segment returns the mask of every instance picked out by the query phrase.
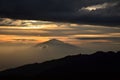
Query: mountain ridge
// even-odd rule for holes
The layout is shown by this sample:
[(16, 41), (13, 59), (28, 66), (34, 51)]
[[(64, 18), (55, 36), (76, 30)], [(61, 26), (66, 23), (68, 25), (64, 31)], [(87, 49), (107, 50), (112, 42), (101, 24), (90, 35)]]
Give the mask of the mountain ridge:
[(41, 63), (38, 63), (26, 65), (18, 68), (11, 69), (4, 71), (0, 72), (0, 78), (6, 77), (7, 78), (13, 78), (13, 80), (15, 76), (18, 78), (23, 77), (23, 78), (25, 77), (29, 79), (32, 78), (36, 78), (36, 77), (41, 79), (43, 76), (47, 76), (45, 77), (46, 79), (48, 75), (49, 76), (53, 75), (56, 76), (71, 75), (73, 76), (68, 76), (72, 78), (75, 77), (75, 74), (79, 74), (85, 72), (120, 72), (120, 62), (119, 64), (120, 60), (120, 51), (116, 52), (111, 51), (107, 52), (99, 51), (95, 53), (90, 55), (80, 55), (82, 54), (71, 56), (67, 56), (63, 58), (49, 61)]

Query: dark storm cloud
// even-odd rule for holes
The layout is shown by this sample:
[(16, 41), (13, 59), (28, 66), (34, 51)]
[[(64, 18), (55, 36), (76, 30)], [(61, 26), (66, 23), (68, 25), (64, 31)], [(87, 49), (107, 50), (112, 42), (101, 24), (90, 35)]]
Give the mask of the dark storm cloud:
[[(55, 21), (68, 22), (83, 23), (90, 24), (107, 25), (116, 26), (120, 25), (120, 2), (119, 4), (118, 0), (0, 0), (0, 16), (2, 17), (6, 17), (22, 19), (31, 19), (46, 20)], [(117, 5), (110, 7), (94, 11), (83, 11), (79, 10), (82, 9), (84, 7), (88, 7), (94, 5), (102, 4), (107, 3), (115, 3), (116, 1)]]

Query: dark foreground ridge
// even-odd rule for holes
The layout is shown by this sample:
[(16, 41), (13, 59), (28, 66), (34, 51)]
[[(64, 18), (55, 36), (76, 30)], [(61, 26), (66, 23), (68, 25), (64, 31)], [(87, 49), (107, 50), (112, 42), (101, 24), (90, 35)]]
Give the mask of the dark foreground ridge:
[(42, 78), (43, 76), (47, 76), (45, 77), (52, 75), (57, 76), (62, 75), (60, 76), (67, 75), (73, 75), (70, 77), (74, 77), (75, 74), (79, 74), (83, 72), (120, 72), (120, 51), (116, 52), (116, 53), (111, 51), (107, 52), (106, 52), (99, 51), (95, 53), (90, 55), (80, 55), (72, 56), (68, 56), (64, 58), (50, 61), (42, 63), (38, 63), (27, 65), (17, 68), (4, 71), (0, 72), (0, 78), (16, 78), (14, 77), (21, 78), (25, 78), (25, 77), (30, 79), (33, 78)]

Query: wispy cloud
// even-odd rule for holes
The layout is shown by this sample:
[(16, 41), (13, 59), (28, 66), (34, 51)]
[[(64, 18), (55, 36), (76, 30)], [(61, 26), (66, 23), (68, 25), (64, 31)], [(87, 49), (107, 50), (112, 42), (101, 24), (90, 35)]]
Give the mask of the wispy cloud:
[(6, 25), (4, 26), (13, 25), (11, 26), (17, 25), (18, 26), (23, 24), (22, 21), (23, 20), (15, 20), (8, 18), (1, 18), (0, 21), (0, 26)]
[(12, 39), (16, 41), (22, 41), (20, 42), (26, 41), (24, 42), (29, 41), (38, 41), (35, 39)]
[(108, 8), (116, 6), (118, 3), (119, 2), (114, 2), (116, 3), (106, 3), (94, 5), (86, 7), (81, 8), (80, 11), (82, 10), (95, 11), (95, 10)]
[(103, 40), (116, 41), (120, 41), (120, 37), (85, 37), (87, 38), (83, 37), (85, 38), (77, 38), (75, 39), (84, 40)]
[(18, 19), (4, 18), (0, 18), (0, 26), (35, 26), (45, 24), (50, 24), (55, 22), (42, 21), (36, 20), (22, 20)]

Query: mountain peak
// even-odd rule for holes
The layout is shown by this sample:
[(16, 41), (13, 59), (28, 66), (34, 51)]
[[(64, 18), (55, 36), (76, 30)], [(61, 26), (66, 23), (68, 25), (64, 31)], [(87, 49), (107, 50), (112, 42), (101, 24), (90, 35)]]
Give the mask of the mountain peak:
[(71, 48), (70, 47), (74, 48), (72, 47), (77, 48), (77, 46), (72, 45), (68, 43), (66, 43), (57, 39), (51, 39), (47, 41), (42, 43), (37, 44), (35, 47), (42, 47), (46, 48), (51, 47), (59, 47), (57, 46), (62, 47), (69, 48), (67, 47)]
[(37, 44), (36, 46), (43, 46), (43, 45), (45, 46), (48, 45), (46, 46), (50, 45), (48, 46), (53, 45), (62, 45), (66, 44), (62, 41), (56, 39), (52, 39), (50, 40), (49, 40), (45, 42)]
[(56, 44), (65, 43), (61, 41), (56, 39), (52, 39), (46, 42), (47, 43), (51, 43)]
[(56, 39), (50, 39), (52, 40), (48, 40), (51, 41), (61, 41)]
[(57, 58), (63, 57), (69, 55), (74, 55), (80, 52), (80, 48), (76, 46), (62, 41), (55, 39), (51, 39), (45, 42), (41, 43), (40, 43), (34, 46), (36, 51), (37, 52), (38, 52), (45, 55), (45, 54), (48, 55), (50, 56), (48, 57), (59, 57)]

